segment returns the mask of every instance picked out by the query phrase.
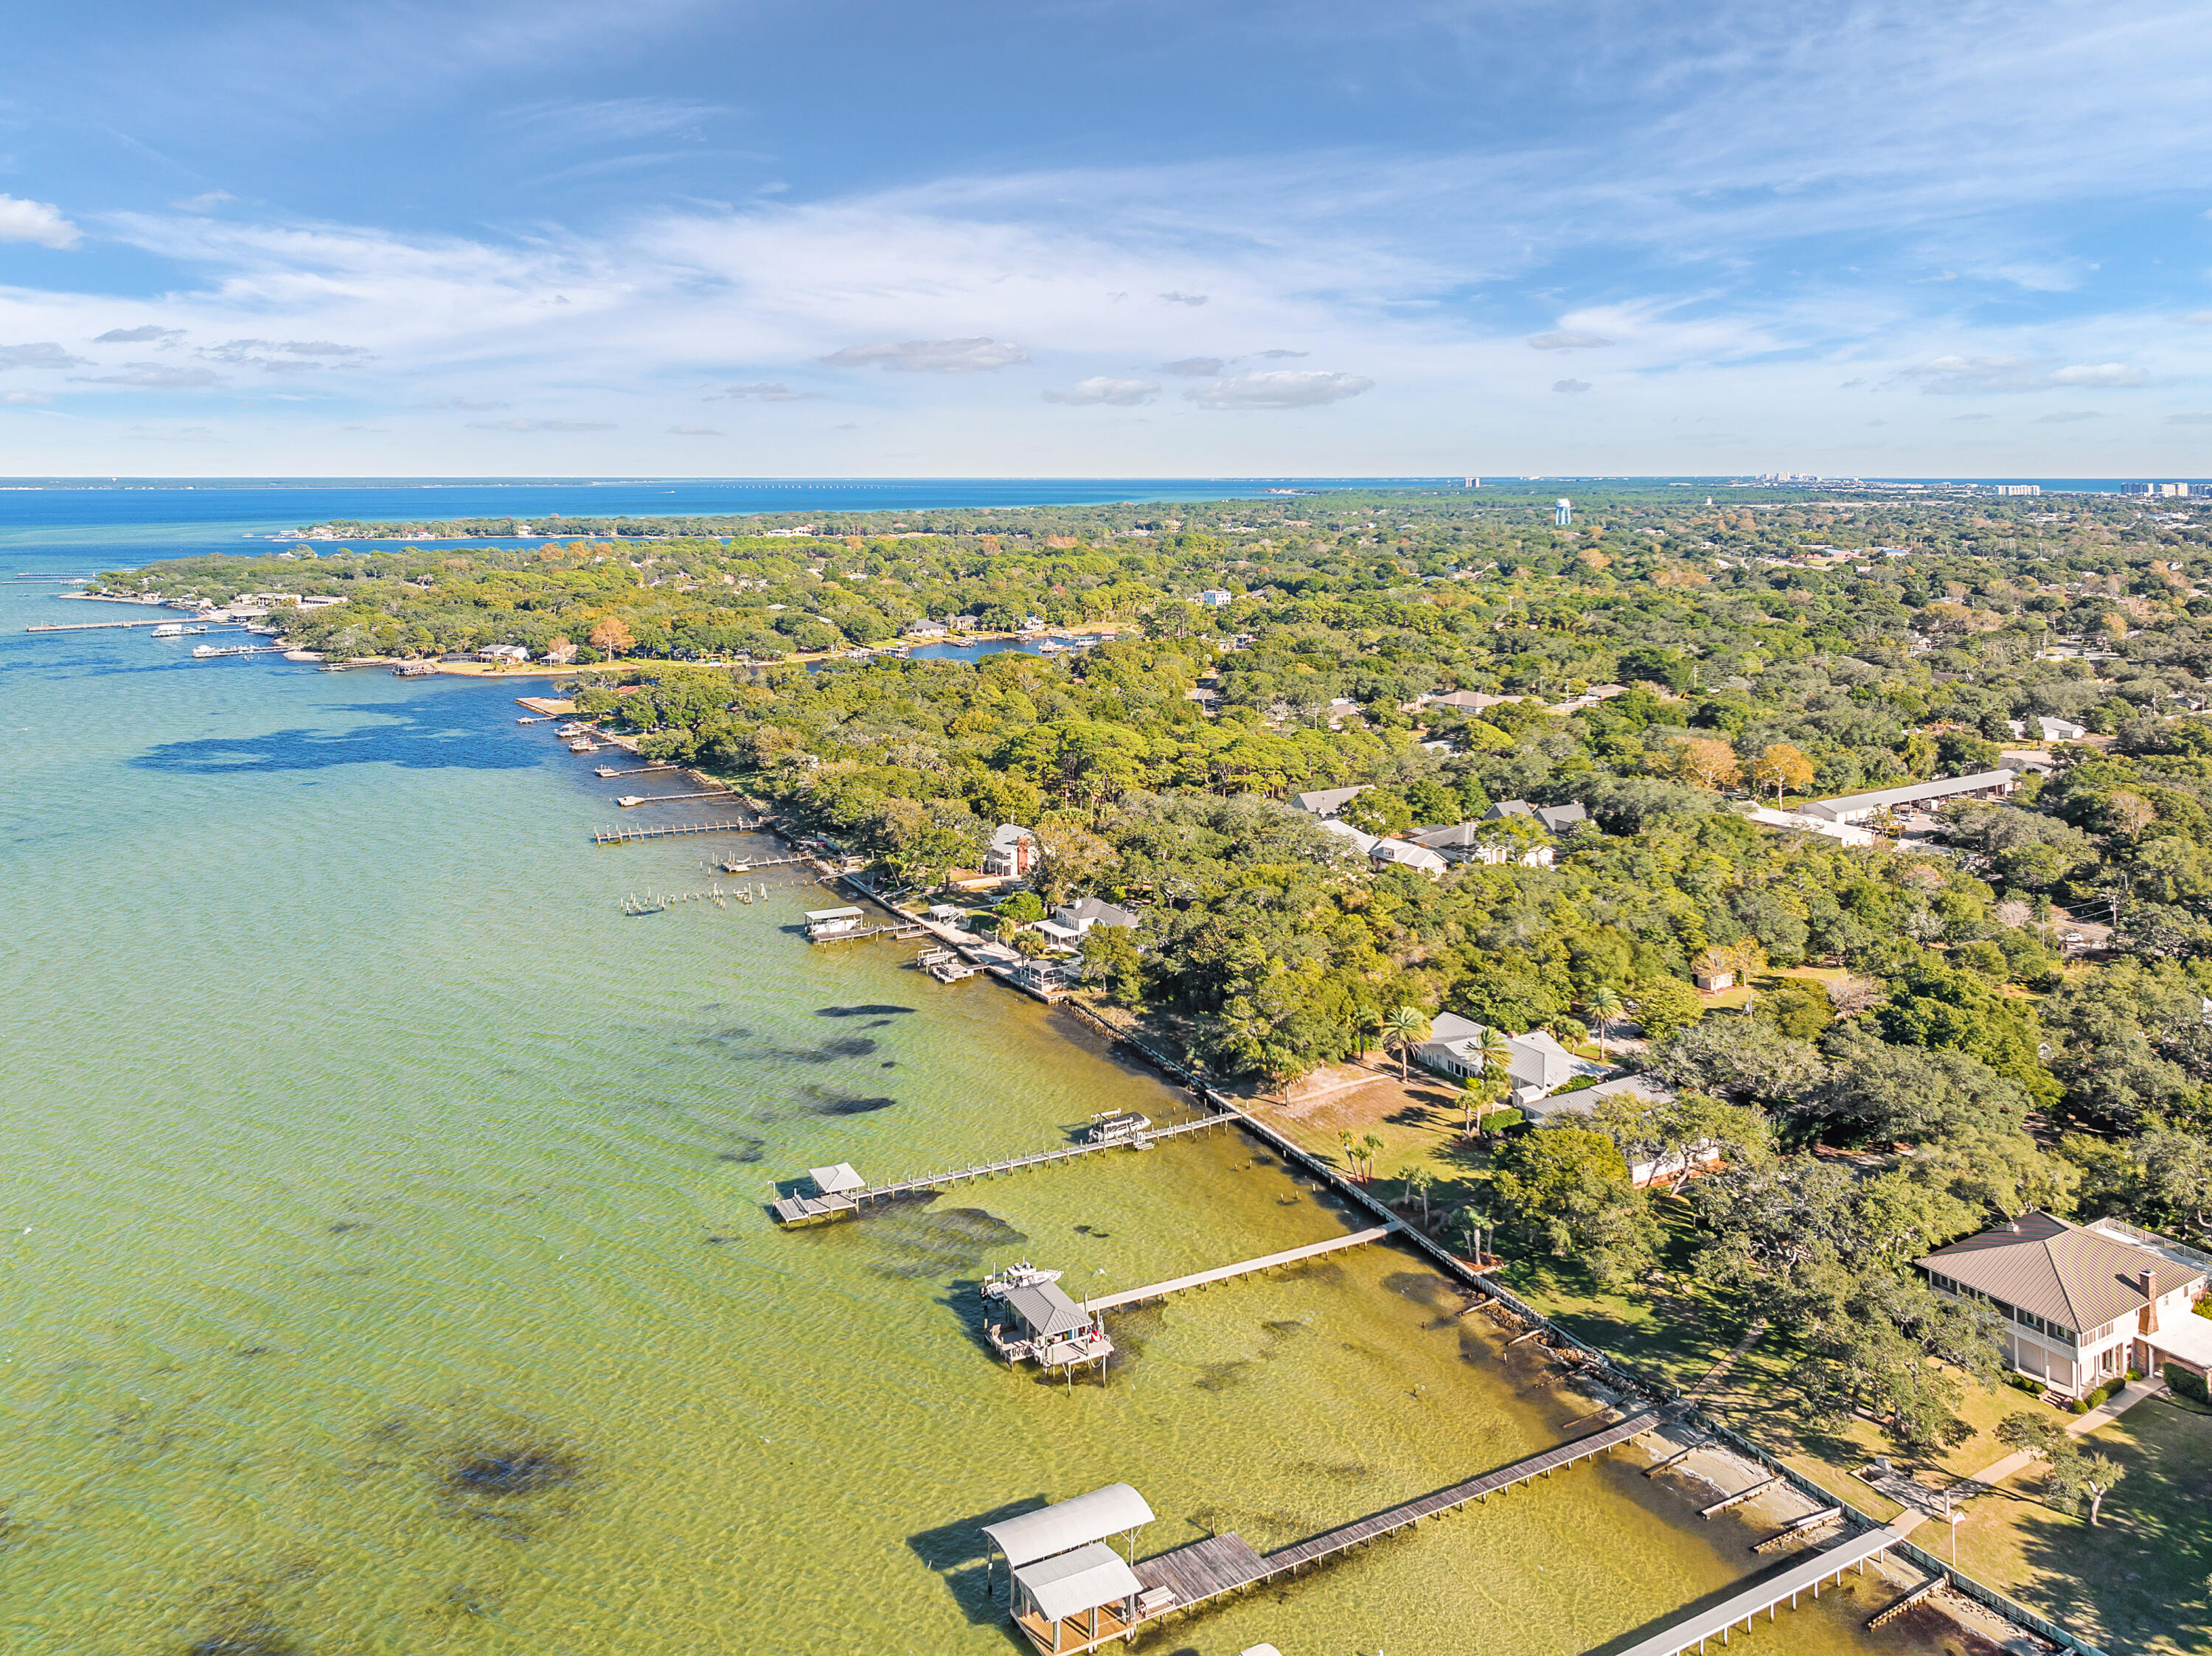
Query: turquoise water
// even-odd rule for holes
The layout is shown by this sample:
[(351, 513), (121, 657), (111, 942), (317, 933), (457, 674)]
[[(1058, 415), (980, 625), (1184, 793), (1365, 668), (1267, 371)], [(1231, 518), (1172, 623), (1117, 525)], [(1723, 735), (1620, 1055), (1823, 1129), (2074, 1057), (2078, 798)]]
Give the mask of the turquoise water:
[[(975, 1523), (1011, 1507), (1127, 1478), (1158, 1511), (1146, 1550), (1231, 1528), (1265, 1550), (1547, 1446), (1583, 1404), (1494, 1337), (1410, 1256), (1382, 1247), (1130, 1313), (1112, 1325), (1127, 1359), (1104, 1385), (1057, 1391), (990, 1362), (973, 1329), (972, 1283), (1019, 1254), (1066, 1270), (1070, 1289), (1109, 1291), (1341, 1233), (1349, 1217), (1241, 1137), (1210, 1135), (979, 1185), (872, 1221), (780, 1235), (762, 1212), (773, 1180), (841, 1159), (878, 1178), (1055, 1143), (1097, 1109), (1176, 1113), (1179, 1097), (1046, 1010), (979, 980), (945, 988), (904, 968), (910, 944), (809, 948), (794, 927), (820, 889), (775, 870), (762, 902), (623, 918), (625, 893), (702, 889), (724, 839), (594, 847), (615, 788), (518, 716), (511, 686), (189, 659), (189, 645), (118, 633), (25, 636), (26, 622), (101, 610), (0, 586), (0, 870), (11, 921), (0, 1263), (9, 1313), (0, 1362), (0, 1645), (11, 1652), (276, 1656), (465, 1651), (695, 1656), (697, 1652), (1024, 1651), (980, 1593)], [(1203, 1617), (1169, 1623), (1152, 1651), (1583, 1651), (1607, 1644), (1749, 1572), (1751, 1525), (1695, 1520), (1692, 1499), (1620, 1459), (1574, 1472)], [(1866, 1606), (1831, 1595), (1767, 1646), (1810, 1653), (1920, 1646), (1857, 1635)]]

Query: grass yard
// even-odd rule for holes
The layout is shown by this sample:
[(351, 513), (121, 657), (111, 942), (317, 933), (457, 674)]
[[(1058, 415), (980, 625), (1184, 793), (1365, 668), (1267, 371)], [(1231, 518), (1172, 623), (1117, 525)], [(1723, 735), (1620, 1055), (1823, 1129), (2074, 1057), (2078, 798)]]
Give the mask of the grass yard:
[(2152, 1398), (2084, 1441), (2085, 1449), (2106, 1454), (2126, 1469), (2125, 1478), (2106, 1499), (2100, 1526), (2057, 1513), (2036, 1500), (2043, 1473), (2036, 1467), (2006, 1481), (1996, 1494), (1977, 1503), (1958, 1530), (1960, 1567), (2064, 1624), (2112, 1653), (2175, 1656), (2212, 1649), (2212, 1415), (2176, 1402)]

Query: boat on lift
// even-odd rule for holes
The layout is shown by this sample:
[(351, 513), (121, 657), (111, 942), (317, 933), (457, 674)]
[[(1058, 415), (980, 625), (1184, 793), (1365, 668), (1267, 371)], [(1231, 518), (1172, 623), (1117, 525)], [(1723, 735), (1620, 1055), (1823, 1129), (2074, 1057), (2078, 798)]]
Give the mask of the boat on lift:
[(1023, 1259), (1003, 1271), (987, 1277), (981, 1285), (981, 1293), (985, 1299), (1002, 1299), (1010, 1289), (1058, 1282), (1065, 1273), (1061, 1271), (1039, 1268)]

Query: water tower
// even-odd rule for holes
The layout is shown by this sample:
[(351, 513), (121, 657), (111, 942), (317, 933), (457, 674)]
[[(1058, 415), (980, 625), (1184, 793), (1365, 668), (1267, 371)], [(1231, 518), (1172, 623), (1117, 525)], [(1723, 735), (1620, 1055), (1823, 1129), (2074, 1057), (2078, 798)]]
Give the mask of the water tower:
[(1561, 527), (1571, 526), (1572, 520), (1572, 510), (1571, 500), (1562, 497), (1556, 501), (1554, 519), (1555, 525)]

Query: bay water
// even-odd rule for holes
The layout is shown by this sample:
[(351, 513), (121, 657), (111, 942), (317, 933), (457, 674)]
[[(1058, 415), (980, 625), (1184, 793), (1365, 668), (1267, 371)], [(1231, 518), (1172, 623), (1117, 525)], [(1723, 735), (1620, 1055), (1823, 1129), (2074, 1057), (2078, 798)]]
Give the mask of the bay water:
[[(734, 834), (599, 847), (616, 792), (514, 705), (532, 686), (214, 660), (137, 632), (26, 634), (31, 622), (137, 617), (12, 580), (0, 585), (0, 873), (8, 919), (0, 1101), (0, 1647), (64, 1656), (388, 1656), (432, 1652), (696, 1656), (703, 1652), (1026, 1652), (984, 1592), (979, 1521), (1123, 1479), (1158, 1511), (1145, 1551), (1232, 1529), (1264, 1551), (1548, 1447), (1583, 1410), (1407, 1253), (1380, 1247), (1112, 1318), (1121, 1362), (1107, 1383), (1056, 1387), (993, 1362), (977, 1338), (975, 1283), (1020, 1256), (1063, 1271), (1070, 1291), (1103, 1293), (1334, 1235), (1360, 1221), (1241, 1136), (1206, 1134), (975, 1185), (866, 1221), (779, 1234), (763, 1209), (773, 1182), (841, 1160), (878, 1179), (1048, 1147), (1109, 1107), (1176, 1119), (1184, 1098), (1049, 1010), (983, 980), (939, 986), (908, 967), (914, 944), (807, 945), (799, 917), (829, 899), (793, 870), (724, 875), (712, 859), (767, 845)], [(1693, 1498), (1617, 1455), (1153, 1633), (1143, 1647), (1165, 1653), (1577, 1653), (1612, 1647), (1755, 1569), (1753, 1522), (1696, 1520)], [(220, 547), (335, 508), (200, 491), (113, 496), (104, 527), (82, 495), (0, 494), (0, 572), (74, 573)], [(1753, 1641), (1796, 1653), (1932, 1649), (1910, 1632), (1860, 1633), (1867, 1606), (1847, 1592), (1802, 1608)], [(765, 897), (625, 917), (623, 898), (737, 886)]]

